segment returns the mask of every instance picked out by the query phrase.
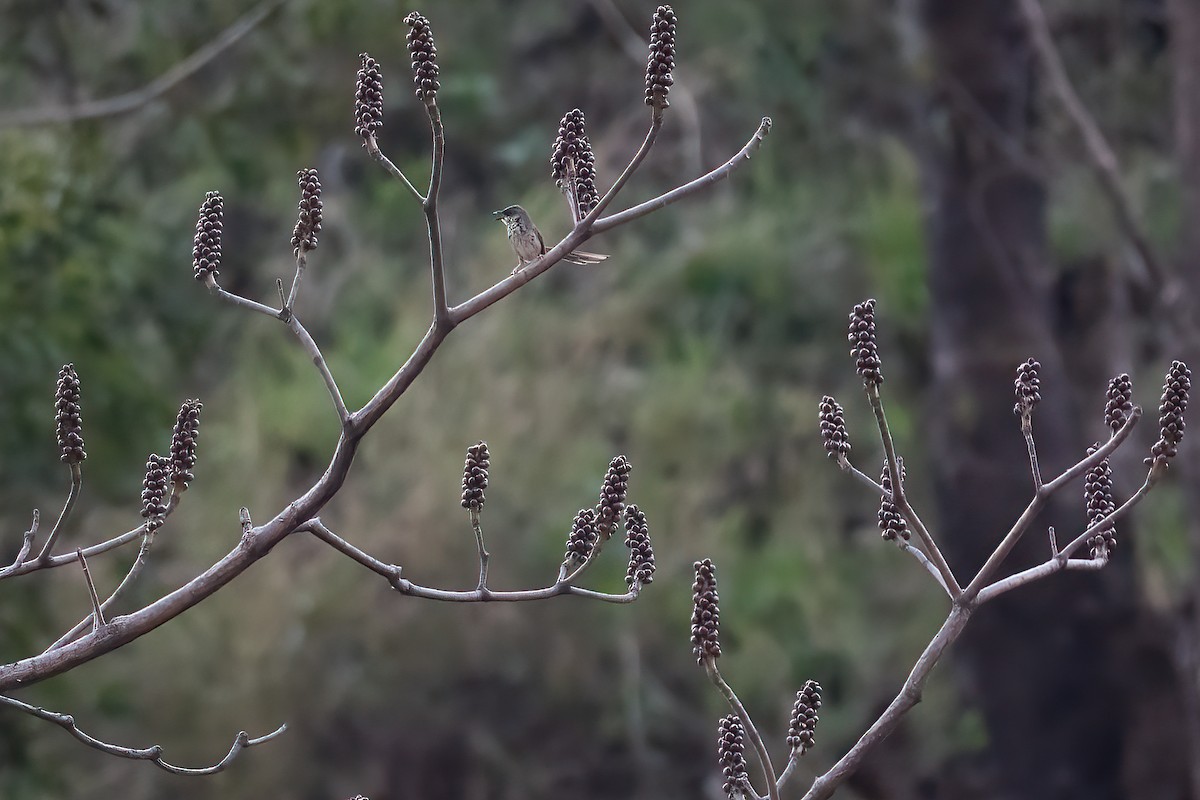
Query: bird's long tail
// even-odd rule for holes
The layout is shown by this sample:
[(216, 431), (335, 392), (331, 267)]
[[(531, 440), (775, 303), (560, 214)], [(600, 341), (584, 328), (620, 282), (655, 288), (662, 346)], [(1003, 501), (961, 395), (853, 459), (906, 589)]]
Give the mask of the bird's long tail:
[(594, 265), (609, 259), (608, 255), (593, 253), (579, 250), (575, 250), (563, 257), (563, 260), (569, 263), (584, 265)]

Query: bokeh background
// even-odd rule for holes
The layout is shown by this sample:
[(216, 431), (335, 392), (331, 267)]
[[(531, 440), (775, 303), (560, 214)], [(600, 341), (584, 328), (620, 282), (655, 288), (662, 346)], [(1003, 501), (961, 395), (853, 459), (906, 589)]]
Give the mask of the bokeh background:
[[(679, 5), (678, 81), (660, 142), (616, 206), (654, 196), (726, 160), (768, 114), (776, 123), (763, 149), (727, 183), (588, 244), (613, 256), (602, 269), (562, 266), (462, 327), (361, 448), (348, 484), (321, 515), (337, 531), (426, 585), (473, 586), (476, 551), (458, 489), (465, 446), (486, 438), (494, 456), (485, 522), (494, 588), (539, 587), (554, 578), (573, 513), (592, 503), (610, 456), (625, 452), (634, 464), (630, 496), (648, 513), (660, 572), (632, 607), (575, 600), (471, 607), (408, 599), (314, 539), (295, 536), (210, 600), (117, 653), (19, 693), (21, 699), (72, 714), (94, 736), (128, 745), (162, 744), (177, 764), (216, 762), (237, 731), (291, 730), (213, 778), (182, 778), (85, 749), (56, 727), (0, 711), (0, 796), (7, 798), (409, 798), (720, 798), (714, 730), (724, 704), (693, 662), (687, 637), (693, 560), (711, 556), (720, 567), (725, 671), (783, 764), (790, 700), (807, 677), (826, 687), (817, 741), (785, 795), (799, 797), (887, 705), (946, 611), (946, 599), (912, 560), (878, 538), (875, 498), (827, 462), (818, 437), (816, 402), (830, 392), (846, 405), (855, 462), (874, 474), (882, 457), (845, 342), (845, 315), (854, 301), (876, 296), (890, 421), (907, 464), (909, 490), (962, 578), (971, 575), (1029, 498), (1030, 481), (1012, 402), (1013, 367), (1030, 355), (1042, 360), (1044, 401), (1035, 420), (1047, 474), (1073, 463), (1100, 436), (1106, 379), (1129, 370), (1147, 416), (1115, 470), (1121, 498), (1139, 486), (1163, 369), (1171, 358), (1197, 356), (1194, 245), (1199, 230), (1200, 10), (1187, 0), (1052, 0), (1045, 9), (1069, 74), (1120, 158), (1122, 188), (1161, 269), (1148, 272), (1099, 187), (1080, 138), (1039, 68), (1015, 4), (1003, 0), (697, 0)], [(261, 24), (194, 74), (125, 113), (46, 124), (18, 124), (28, 109), (56, 109), (145, 87), (257, 6), (235, 1), (0, 0), (0, 560), (11, 560), (34, 505), (52, 520), (69, 484), (53, 441), (51, 398), (58, 366), (72, 360), (84, 382), (85, 494), (62, 544), (93, 542), (136, 525), (145, 454), (165, 448), (179, 401), (198, 396), (205, 403), (197, 478), (125, 608), (147, 603), (189, 580), (237, 543), (239, 505), (265, 520), (322, 474), (338, 430), (320, 379), (284, 327), (213, 300), (190, 277), (195, 208), (210, 188), (226, 196), (225, 286), (272, 303), (275, 277), (290, 277), (297, 168), (320, 169), (326, 220), (298, 308), (355, 408), (402, 363), (430, 322), (424, 222), (405, 190), (366, 157), (353, 133), (352, 94), (359, 51), (381, 60), (386, 88), (382, 149), (420, 185), (427, 179), (428, 123), (411, 93), (402, 21), (410, 6), (378, 0), (276, 2)], [(1127, 524), (1105, 573), (1061, 576), (985, 607), (929, 683), (923, 702), (839, 795), (849, 798), (1200, 798), (1196, 524), (1200, 470), (1191, 451)], [(649, 115), (641, 99), (649, 3), (630, 0), (435, 0), (424, 7), (438, 42), (448, 149), (442, 207), (450, 295), (461, 301), (509, 272), (512, 253), (489, 211), (520, 201), (553, 239), (569, 226), (547, 162), (559, 118), (576, 105), (586, 112), (603, 185), (640, 144)], [(0, 662), (39, 652), (88, 609), (78, 571), (62, 568), (0, 585)], [(1073, 487), (1033, 530), (1010, 570), (1044, 559), (1046, 523), (1065, 541), (1085, 523), (1080, 487)], [(626, 566), (617, 547), (589, 574), (588, 585), (617, 592)], [(103, 592), (125, 573), (132, 550), (92, 563)]]

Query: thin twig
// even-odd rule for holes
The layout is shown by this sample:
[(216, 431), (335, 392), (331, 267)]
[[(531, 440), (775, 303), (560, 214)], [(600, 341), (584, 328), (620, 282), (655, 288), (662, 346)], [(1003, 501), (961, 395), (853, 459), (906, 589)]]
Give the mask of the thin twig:
[(980, 591), (974, 602), (977, 606), (985, 603), (1007, 592), (1046, 577), (1063, 570), (1100, 570), (1109, 563), (1107, 557), (1091, 559), (1070, 559), (1054, 557), (1040, 565), (1022, 571), (1002, 580), (996, 582)]
[(283, 308), (289, 312), (293, 311), (298, 298), (299, 289), (307, 263), (307, 249), (303, 244), (296, 249), (296, 268), (292, 284), (290, 290), (286, 299), (283, 303)]
[(788, 762), (784, 770), (779, 776), (777, 780), (776, 785), (781, 792), (784, 787), (795, 772), (801, 760), (797, 754), (793, 753), (789, 758)]
[(887, 490), (876, 480), (857, 469), (849, 460), (845, 455), (840, 455), (836, 462), (839, 468), (845, 473), (850, 475), (878, 493), (891, 499), (891, 493)]
[(573, 595), (613, 603), (621, 604), (633, 602), (639, 595), (639, 588), (636, 584), (623, 594), (611, 594), (579, 588), (561, 580), (550, 586), (537, 589), (510, 591), (496, 591), (484, 588), (477, 588), (473, 590), (446, 590), (422, 586), (401, 577), (402, 567), (383, 562), (351, 544), (328, 528), (320, 519), (313, 519), (300, 526), (297, 530), (307, 531), (361, 565), (385, 578), (394, 589), (405, 595), (448, 602), (517, 602), (543, 600), (562, 595)]
[[(284, 323), (295, 335), (317, 369), (334, 404), (340, 422), (344, 428), (349, 422), (350, 414), (345, 404), (337, 384), (318, 346), (289, 306), (282, 298), (282, 283), (280, 287), (282, 309), (275, 309), (257, 302), (226, 291), (217, 284), (215, 279), (210, 272), (204, 280), (211, 293), (236, 306), (271, 317)], [(298, 257), (296, 278), (292, 290), (297, 291), (302, 270), (302, 260)]]
[(456, 591), (426, 587), (402, 579), (395, 588), (404, 595), (446, 602), (521, 602), (545, 600), (562, 595), (571, 595), (616, 604), (627, 604), (636, 601), (639, 595), (638, 589), (632, 587), (629, 591), (619, 594), (606, 593), (582, 588), (564, 583), (557, 583), (547, 587), (536, 589), (508, 591), (482, 590)]
[(35, 561), (44, 564), (49, 561), (52, 549), (62, 531), (80, 493), (82, 480), (81, 464), (77, 462), (70, 465), (71, 479), (71, 487), (63, 508), (55, 524)]
[(11, 564), (0, 571), (0, 580), (14, 573), (21, 565), (28, 555), (31, 549), (40, 525), (40, 511), (35, 508), (32, 512), (32, 519), (30, 528), (23, 534), (22, 543), (16, 556)]
[(1131, 433), (1134, 426), (1144, 413), (1140, 406), (1134, 406), (1130, 411), (1120, 429), (1093, 453), (1068, 469), (1042, 487), (1041, 494), (1049, 495), (1059, 490), (1098, 464), (1116, 450)]
[(952, 600), (954, 595), (935, 565), (931, 562), (922, 550), (918, 547), (898, 536), (896, 542), (898, 549), (908, 553), (914, 557), (935, 579)]
[[(44, 569), (61, 567), (78, 561), (74, 552), (52, 556), (46, 563), (39, 562), (36, 558), (26, 560), (18, 565), (11, 566), (0, 572), (0, 579), (23, 575)], [(144, 522), (141, 526), (118, 535), (98, 544), (82, 548), (85, 556), (89, 558), (118, 548), (145, 535), (146, 527)], [(179, 495), (173, 495), (167, 507), (165, 518), (179, 505)]]
[[(154, 540), (154, 533), (148, 533), (144, 537), (135, 560), (125, 576), (111, 594), (99, 606), (101, 613), (107, 612), (115, 602), (138, 578), (147, 560), (150, 548)], [(43, 651), (45, 653), (62, 646), (75, 639), (85, 631), (92, 618), (88, 617), (79, 621), (67, 632)]]
[(486, 549), (480, 522), (479, 510), (473, 509), (470, 512), (470, 518), (473, 531), (475, 535), (477, 545), (479, 561), (479, 573), (477, 589), (482, 590), (486, 589), (487, 576), (490, 556)]
[(300, 322), (296, 314), (290, 314), (286, 324), (296, 336), (320, 374), (335, 407), (340, 422), (344, 427), (349, 419), (350, 415), (337, 384), (319, 348), (311, 336)]
[(162, 757), (162, 746), (156, 745), (146, 748), (128, 748), (104, 742), (89, 735), (78, 728), (72, 716), (49, 711), (43, 708), (36, 707), (7, 696), (0, 695), (0, 702), (43, 720), (59, 725), (84, 744), (107, 754), (128, 759), (149, 761), (165, 771), (179, 775), (197, 776), (210, 775), (223, 771), (242, 750), (267, 742), (285, 732), (288, 726), (283, 725), (267, 735), (253, 739), (244, 731), (238, 733), (228, 754), (219, 763), (203, 768), (183, 768), (168, 763)]
[(234, 305), (276, 319), (282, 319), (283, 310), (273, 308), (230, 292), (220, 287), (210, 271), (206, 276), (204, 281), (210, 292), (221, 299)]
[(401, 181), (419, 203), (424, 204), (426, 198), (415, 187), (398, 167), (381, 152), (374, 134), (370, 134), (366, 139), (366, 148), (369, 154), (376, 161), (389, 173)]
[(434, 321), (436, 326), (453, 326), (447, 296), (438, 206), (445, 153), (445, 138), (440, 112), (434, 101), (430, 100), (426, 104), (432, 135), (432, 164), (429, 189), (422, 205), (426, 219), (430, 253), (434, 308)]
[(901, 479), (899, 462), (888, 424), (877, 384), (868, 384), (866, 392), (871, 406), (873, 410), (884, 449), (892, 488), (892, 500), (907, 522), (918, 534), (929, 558), (942, 576), (942, 586), (947, 587), (952, 599), (957, 599), (962, 590), (944, 557), (923, 522), (908, 502)]
[(75, 551), (76, 557), (81, 566), (82, 570), (87, 586), (92, 607), (92, 631), (95, 632), (105, 625), (104, 618), (96, 588), (88, 567), (86, 559), (81, 548)]
[(61, 107), (24, 109), (0, 114), (0, 128), (64, 123), (127, 113), (146, 105), (201, 69), (249, 33), (287, 0), (267, 0), (241, 17), (212, 40), (149, 83), (139, 89), (116, 96)]
[(1032, 429), (1032, 420), (1030, 415), (1027, 414), (1022, 416), (1021, 430), (1026, 443), (1035, 492), (1041, 488), (1042, 483), (1035, 442)]
[(764, 117), (757, 131), (748, 143), (734, 156), (722, 165), (703, 176), (657, 197), (615, 214), (598, 219), (591, 227), (592, 234), (598, 234), (663, 208), (700, 190), (727, 178), (734, 169), (751, 158), (769, 132), (772, 122), (769, 117)]
[(592, 210), (580, 221), (585, 226), (590, 227), (600, 216), (636, 171), (649, 153), (656, 139), (662, 124), (662, 117), (657, 115), (652, 118), (650, 127), (643, 142), (621, 174)]
[(771, 800), (779, 800), (779, 788), (775, 772), (768, 752), (762, 738), (744, 706), (733, 690), (722, 677), (718, 668), (715, 657), (709, 655), (703, 660), (708, 677), (718, 689), (741, 720), (744, 728), (757, 754), (767, 787), (767, 797)]

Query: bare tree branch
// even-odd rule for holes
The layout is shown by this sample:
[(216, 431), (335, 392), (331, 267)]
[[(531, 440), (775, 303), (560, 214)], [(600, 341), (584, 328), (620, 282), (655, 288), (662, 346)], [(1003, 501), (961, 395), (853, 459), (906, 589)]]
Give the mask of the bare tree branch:
[(473, 531), (475, 535), (479, 560), (479, 573), (477, 589), (481, 591), (486, 589), (487, 577), (490, 555), (486, 549), (480, 522), (480, 513), (476, 510), (472, 509), (470, 512), (470, 518)]
[(631, 603), (640, 595), (640, 589), (636, 583), (627, 592), (620, 594), (609, 594), (572, 586), (567, 580), (559, 580), (550, 586), (537, 589), (510, 591), (497, 591), (480, 586), (473, 590), (445, 590), (422, 586), (401, 577), (402, 568), (397, 565), (387, 564), (351, 544), (328, 528), (320, 519), (316, 517), (297, 529), (307, 531), (361, 565), (385, 578), (394, 589), (404, 595), (448, 602), (519, 602), (543, 600), (562, 595), (572, 595), (619, 604)]
[(71, 483), (69, 493), (62, 510), (54, 526), (36, 559), (40, 563), (44, 564), (49, 561), (52, 548), (56, 542), (71, 512), (80, 493), (82, 480), (81, 463), (70, 463)]
[[(1065, 471), (1055, 479), (1039, 488), (1030, 503), (964, 591), (963, 598), (967, 601), (973, 600), (982, 589), (991, 575), (1008, 556), (1036, 516), (1053, 494), (1097, 464), (1109, 455), (1127, 439), (1142, 413), (1140, 407), (1135, 406), (1127, 416), (1123, 425), (1112, 437), (1093, 453)], [(1063, 551), (1070, 555), (1065, 547)]]
[(334, 406), (340, 422), (344, 427), (348, 423), (350, 415), (337, 384), (325, 360), (316, 343), (295, 314), (290, 314), (286, 324), (295, 335), (317, 369), (326, 387)]
[(1118, 159), (1096, 122), (1079, 97), (1069, 77), (1055, 44), (1043, 9), (1038, 0), (1019, 0), (1018, 6), (1028, 28), (1032, 43), (1042, 64), (1046, 79), (1081, 138), (1084, 148), (1102, 189), (1112, 205), (1118, 224), (1135, 251), (1152, 283), (1162, 286), (1169, 277), (1140, 228), (1131, 202), (1122, 185)]
[(32, 512), (32, 519), (30, 528), (23, 534), (22, 543), (16, 556), (10, 566), (0, 569), (0, 580), (15, 572), (23, 563), (30, 551), (40, 525), (40, 512), (35, 508)]
[(1011, 590), (1048, 576), (1064, 569), (1089, 570), (1102, 568), (1107, 562), (1107, 557), (1100, 559), (1070, 559), (1070, 555), (1095, 535), (1110, 527), (1141, 501), (1157, 482), (1165, 468), (1157, 463), (1149, 471), (1145, 481), (1135, 494), (1114, 511), (1091, 525), (1047, 562), (991, 584), (979, 592), (976, 602), (981, 604)]
[(644, 202), (626, 210), (597, 220), (590, 229), (593, 236), (656, 211), (712, 185), (728, 177), (742, 162), (751, 158), (769, 132), (772, 122), (769, 117), (764, 117), (752, 139), (734, 156), (724, 164), (703, 176), (655, 198)]
[(103, 613), (101, 609), (97, 591), (85, 558), (82, 549), (76, 549), (76, 557), (82, 569), (82, 572), (86, 582), (92, 607), (92, 630), (93, 634), (105, 625)]
[(65, 106), (16, 110), (0, 113), (0, 129), (9, 127), (59, 124), (122, 114), (133, 111), (157, 98), (197, 72), (239, 41), (288, 0), (266, 0), (243, 16), (198, 50), (143, 87), (117, 96)]
[(390, 174), (397, 178), (404, 184), (419, 203), (424, 204), (425, 198), (394, 163), (383, 154), (374, 135), (370, 134), (366, 137), (365, 142), (368, 153)]
[(445, 152), (445, 137), (440, 112), (436, 104), (430, 100), (426, 105), (433, 138), (432, 151), (432, 166), (429, 188), (422, 205), (426, 219), (429, 242), (434, 306), (434, 324), (441, 326), (448, 325), (452, 327), (457, 323), (452, 319), (447, 299), (445, 274), (438, 207)]
[(296, 249), (296, 267), (291, 287), (283, 304), (282, 308), (288, 312), (292, 313), (298, 298), (299, 290), (307, 264), (307, 258), (308, 250), (302, 246)]
[[(0, 579), (24, 575), (43, 569), (60, 567), (77, 562), (77, 556), (74, 552), (53, 556), (45, 562), (40, 562), (35, 558), (27, 559), (19, 564), (14, 564), (0, 572)], [(143, 536), (146, 532), (146, 523), (95, 545), (82, 548), (84, 555), (90, 557), (118, 548)], [(179, 504), (178, 496), (174, 496), (168, 506), (168, 515)]]
[(1039, 490), (1042, 485), (1042, 480), (1038, 460), (1036, 445), (1032, 429), (1032, 419), (1031, 415), (1022, 415), (1022, 421), (1021, 430), (1026, 443), (1031, 473), (1034, 484), (1035, 491)]
[(270, 741), (286, 731), (286, 724), (266, 735), (253, 739), (244, 731), (238, 733), (227, 755), (220, 761), (212, 766), (200, 768), (186, 768), (173, 765), (163, 759), (161, 745), (153, 745), (147, 748), (128, 748), (104, 742), (91, 736), (78, 728), (72, 716), (54, 712), (28, 704), (7, 696), (0, 695), (0, 703), (22, 711), (43, 720), (56, 724), (68, 731), (72, 736), (86, 745), (107, 754), (128, 759), (149, 761), (165, 771), (173, 774), (194, 776), (211, 775), (223, 771), (242, 750)]
[[(238, 307), (273, 318), (284, 323), (294, 334), (318, 371), (326, 387), (334, 406), (340, 422), (344, 428), (349, 423), (350, 415), (337, 384), (319, 347), (288, 305), (286, 300), (281, 300), (281, 309), (276, 309), (227, 291), (218, 285), (215, 278), (210, 272), (205, 278), (205, 284), (214, 295)], [(301, 267), (298, 260), (298, 271), (293, 288), (293, 292), (298, 284)]]
[(899, 549), (910, 554), (930, 573), (951, 599), (954, 597), (952, 590), (946, 584), (942, 575), (936, 567), (919, 547), (906, 541), (901, 537), (896, 537), (896, 544)]

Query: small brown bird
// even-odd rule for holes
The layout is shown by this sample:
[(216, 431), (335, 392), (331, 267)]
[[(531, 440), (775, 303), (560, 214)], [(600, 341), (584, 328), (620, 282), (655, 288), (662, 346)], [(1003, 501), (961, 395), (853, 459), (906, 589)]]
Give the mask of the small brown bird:
[[(513, 271), (513, 275), (524, 266), (544, 254), (547, 250), (542, 236), (526, 211), (520, 205), (511, 205), (501, 210), (492, 213), (495, 219), (503, 221), (506, 226), (509, 241), (518, 259), (518, 265)], [(563, 260), (573, 264), (590, 265), (605, 261), (609, 256), (576, 250), (564, 255)]]

